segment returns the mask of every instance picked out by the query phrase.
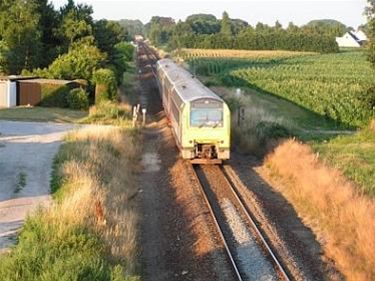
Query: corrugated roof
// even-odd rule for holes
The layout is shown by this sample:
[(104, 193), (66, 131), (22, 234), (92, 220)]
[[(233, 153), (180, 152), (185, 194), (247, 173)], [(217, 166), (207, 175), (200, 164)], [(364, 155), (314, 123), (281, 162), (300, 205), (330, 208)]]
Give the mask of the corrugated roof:
[(176, 64), (173, 60), (169, 59), (163, 59), (158, 61), (158, 67), (162, 68), (166, 74), (172, 82), (177, 92), (183, 101), (190, 102), (202, 98), (211, 98), (222, 101), (222, 99), (215, 94), (215, 93), (205, 86), (194, 76), (189, 72)]

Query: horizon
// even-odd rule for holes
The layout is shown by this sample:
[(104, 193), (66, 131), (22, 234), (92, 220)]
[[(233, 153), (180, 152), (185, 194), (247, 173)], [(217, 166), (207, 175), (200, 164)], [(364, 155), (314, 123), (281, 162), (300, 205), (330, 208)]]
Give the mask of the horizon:
[[(112, 0), (108, 1), (98, 0), (79, 0), (75, 3), (83, 3), (91, 5), (94, 11), (93, 16), (95, 20), (103, 19), (114, 20), (128, 19), (133, 20), (139, 20), (144, 24), (150, 21), (152, 16), (172, 17), (175, 21), (181, 20), (185, 21), (187, 16), (200, 13), (211, 14), (220, 19), (224, 11), (228, 12), (230, 18), (244, 20), (254, 26), (258, 21), (272, 26), (278, 20), (285, 28), (290, 21), (299, 26), (306, 24), (312, 20), (332, 19), (354, 28), (366, 23), (366, 18), (363, 14), (364, 10), (367, 5), (367, 0), (350, 0), (344, 1), (332, 0), (328, 1), (316, 0), (303, 1), (289, 0), (267, 0), (263, 1), (253, 0), (246, 1), (242, 0), (230, 1), (219, 1), (207, 0), (198, 2), (197, 0), (186, 1), (154, 0), (142, 0), (138, 1), (130, 0)], [(51, 0), (56, 9), (63, 6), (68, 0)], [(270, 5), (274, 8), (270, 11)]]

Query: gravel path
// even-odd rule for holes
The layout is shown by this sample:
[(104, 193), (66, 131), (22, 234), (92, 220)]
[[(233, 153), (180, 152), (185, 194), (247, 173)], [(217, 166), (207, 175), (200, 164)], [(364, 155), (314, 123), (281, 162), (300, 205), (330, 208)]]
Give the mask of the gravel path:
[(28, 213), (36, 208), (39, 204), (48, 204), (50, 197), (50, 179), (53, 159), (59, 148), (63, 135), (70, 130), (74, 129), (75, 125), (65, 124), (24, 122), (4, 121), (0, 121), (0, 252), (5, 250), (16, 241), (17, 233)]

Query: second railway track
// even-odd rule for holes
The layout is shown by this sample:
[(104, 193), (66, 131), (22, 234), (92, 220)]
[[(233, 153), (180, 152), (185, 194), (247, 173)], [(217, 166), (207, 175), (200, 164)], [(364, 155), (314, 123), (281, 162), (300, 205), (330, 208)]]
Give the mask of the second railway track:
[(233, 269), (237, 280), (290, 280), (286, 272), (257, 225), (249, 211), (236, 185), (236, 180), (227, 171), (224, 166), (210, 165), (193, 165), (192, 169), (201, 189), (201, 192), (208, 207)]

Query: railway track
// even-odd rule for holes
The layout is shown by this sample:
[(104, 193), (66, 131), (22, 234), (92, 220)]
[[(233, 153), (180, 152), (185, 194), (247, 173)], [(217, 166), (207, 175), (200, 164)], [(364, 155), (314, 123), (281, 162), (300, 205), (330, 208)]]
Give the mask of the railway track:
[(206, 203), (223, 244), (237, 280), (291, 280), (266, 240), (249, 211), (236, 185), (236, 180), (226, 170), (224, 166), (204, 165), (193, 165), (192, 169), (196, 178), (205, 202)]

